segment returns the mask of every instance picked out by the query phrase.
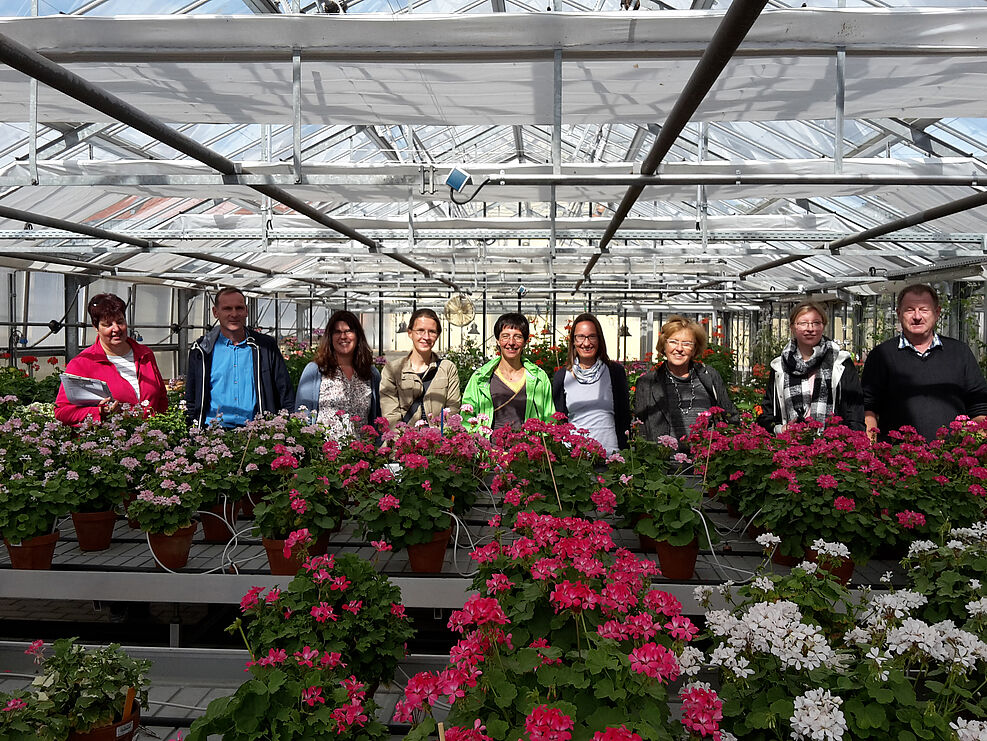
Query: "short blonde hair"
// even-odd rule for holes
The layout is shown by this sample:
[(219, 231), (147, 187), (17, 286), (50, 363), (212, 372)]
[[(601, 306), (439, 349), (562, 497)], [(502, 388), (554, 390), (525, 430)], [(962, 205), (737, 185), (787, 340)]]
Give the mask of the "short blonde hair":
[(814, 311), (821, 317), (824, 329), (828, 323), (828, 318), (826, 309), (822, 304), (812, 301), (802, 301), (794, 307), (790, 314), (790, 327), (793, 327), (800, 316), (810, 311)]
[(658, 353), (664, 355), (667, 340), (673, 335), (683, 330), (691, 332), (694, 338), (695, 348), (693, 359), (701, 358), (707, 346), (708, 340), (707, 332), (701, 324), (680, 315), (674, 315), (662, 326), (657, 340), (656, 349)]

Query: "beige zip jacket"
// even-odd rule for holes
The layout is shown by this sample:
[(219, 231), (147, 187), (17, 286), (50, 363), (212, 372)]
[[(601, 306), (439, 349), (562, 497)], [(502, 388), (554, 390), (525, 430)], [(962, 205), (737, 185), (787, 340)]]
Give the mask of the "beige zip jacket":
[[(390, 362), (384, 366), (381, 376), (380, 395), (381, 412), (392, 428), (402, 420), (405, 414), (422, 394), (423, 384), (418, 374), (411, 370), (406, 356)], [(459, 414), (461, 402), (461, 393), (457, 368), (450, 360), (442, 359), (428, 389), (424, 402), (411, 422), (438, 417), (444, 408)], [(433, 359), (431, 367), (435, 366), (435, 355)]]

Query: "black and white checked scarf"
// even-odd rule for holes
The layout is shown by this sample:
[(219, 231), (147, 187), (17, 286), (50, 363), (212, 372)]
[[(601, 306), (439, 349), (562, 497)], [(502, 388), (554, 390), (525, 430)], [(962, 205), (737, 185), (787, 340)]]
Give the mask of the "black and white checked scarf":
[[(781, 353), (781, 359), (784, 372), (784, 420), (802, 422), (810, 417), (823, 423), (834, 413), (834, 397), (832, 385), (833, 368), (839, 347), (824, 335), (821, 341), (813, 350), (812, 356), (806, 361), (802, 359), (796, 342), (793, 338)], [(811, 394), (805, 392), (803, 381), (815, 372), (817, 380), (812, 386)]]

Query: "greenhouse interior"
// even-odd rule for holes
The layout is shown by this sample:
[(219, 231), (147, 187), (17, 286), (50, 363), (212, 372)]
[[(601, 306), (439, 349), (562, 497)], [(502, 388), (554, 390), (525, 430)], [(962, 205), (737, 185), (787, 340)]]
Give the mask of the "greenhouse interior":
[(969, 0), (93, 0), (0, 0), (0, 404), (0, 741), (164, 740), (665, 741), (917, 739), (987, 741), (987, 7)]

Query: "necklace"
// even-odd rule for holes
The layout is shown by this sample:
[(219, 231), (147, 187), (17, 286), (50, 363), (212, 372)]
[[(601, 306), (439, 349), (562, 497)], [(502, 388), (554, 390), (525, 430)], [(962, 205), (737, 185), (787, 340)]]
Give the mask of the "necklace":
[[(679, 380), (674, 375), (669, 372), (670, 380), (678, 401), (678, 409), (682, 412), (690, 412), (693, 408), (693, 404), (695, 400), (695, 394), (692, 388), (691, 370), (688, 380)], [(685, 383), (689, 384), (690, 391), (687, 408), (684, 405), (684, 400), (679, 387)]]

